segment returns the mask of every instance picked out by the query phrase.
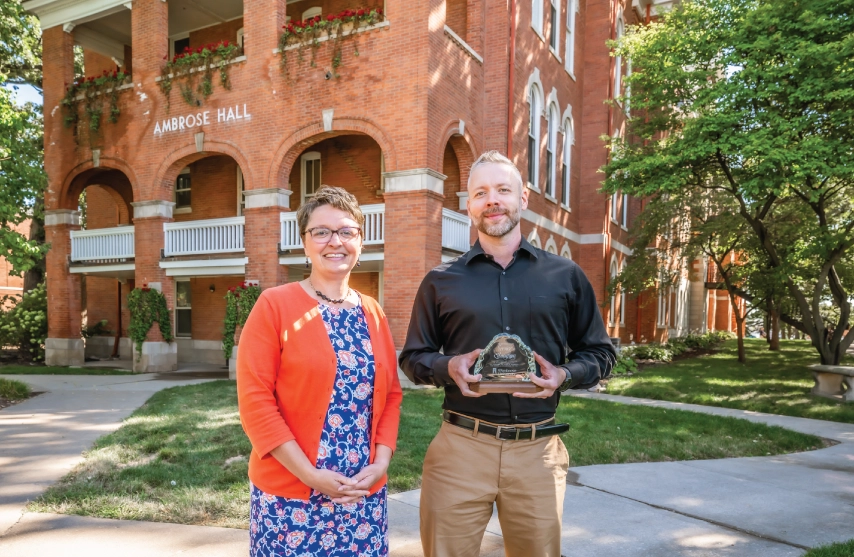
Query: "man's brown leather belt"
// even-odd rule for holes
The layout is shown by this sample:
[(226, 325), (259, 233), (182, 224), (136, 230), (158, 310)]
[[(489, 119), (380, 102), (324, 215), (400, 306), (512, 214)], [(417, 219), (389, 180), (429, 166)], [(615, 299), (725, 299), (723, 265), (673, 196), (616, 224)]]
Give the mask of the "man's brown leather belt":
[(534, 439), (563, 433), (569, 430), (569, 424), (555, 424), (553, 418), (549, 420), (535, 424), (525, 425), (512, 425), (506, 426), (487, 422), (446, 410), (442, 412), (444, 421), (456, 426), (473, 431), (473, 435), (481, 433), (493, 436), (499, 440), (520, 440)]

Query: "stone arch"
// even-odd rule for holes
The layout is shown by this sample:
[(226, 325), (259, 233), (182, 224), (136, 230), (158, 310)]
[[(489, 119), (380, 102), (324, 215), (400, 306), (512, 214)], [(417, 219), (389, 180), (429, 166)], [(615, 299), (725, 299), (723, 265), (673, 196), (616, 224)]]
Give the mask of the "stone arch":
[(570, 260), (572, 260), (572, 256), (570, 247), (569, 246), (568, 242), (564, 242), (563, 246), (561, 248), (560, 252), (560, 256)]
[(451, 174), (447, 173), (447, 155), (450, 150), (455, 161), (457, 174), (459, 179), (459, 185), (452, 192), (447, 180), (445, 190), (445, 206), (458, 211), (458, 206), (456, 192), (466, 192), (471, 167), (476, 159), (477, 155), (471, 136), (464, 128), (460, 134), (460, 121), (454, 121), (448, 124), (442, 136), (442, 142), (438, 145), (439, 156), (435, 168), (450, 178)]
[(311, 146), (323, 140), (342, 135), (351, 135), (358, 134), (370, 136), (381, 147), (384, 163), (384, 170), (388, 172), (398, 170), (395, 150), (392, 142), (384, 130), (369, 120), (354, 118), (341, 118), (332, 120), (331, 130), (325, 130), (323, 123), (319, 121), (303, 127), (281, 141), (276, 149), (269, 171), (266, 187), (277, 188), (286, 183), (292, 168), (301, 153)]
[(95, 166), (92, 160), (82, 163), (70, 171), (64, 179), (59, 194), (46, 194), (45, 210), (66, 209), (77, 210), (80, 193), (89, 185), (103, 185), (109, 187), (115, 191), (129, 207), (132, 201), (139, 198), (139, 185), (135, 174), (131, 168), (124, 160), (114, 157), (101, 157), (99, 166)]
[(550, 235), (545, 245), (544, 250), (549, 253), (557, 255), (558, 253), (557, 245), (554, 236)]
[(156, 199), (172, 201), (173, 185), (180, 171), (186, 166), (204, 158), (214, 155), (225, 155), (233, 158), (243, 172), (244, 188), (249, 190), (254, 183), (251, 166), (243, 152), (232, 143), (218, 140), (204, 140), (203, 151), (198, 151), (195, 143), (173, 151), (161, 164), (156, 173), (153, 184), (155, 190), (150, 194)]
[(534, 248), (542, 249), (542, 244), (535, 228), (531, 232), (528, 236), (527, 240)]

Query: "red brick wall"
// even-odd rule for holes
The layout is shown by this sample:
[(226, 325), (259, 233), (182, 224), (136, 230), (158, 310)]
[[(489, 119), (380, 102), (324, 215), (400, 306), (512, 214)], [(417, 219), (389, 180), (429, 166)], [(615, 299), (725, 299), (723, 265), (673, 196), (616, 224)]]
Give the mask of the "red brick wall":
[(200, 160), (189, 165), (191, 178), (191, 213), (175, 214), (175, 221), (179, 222), (237, 216), (237, 164), (232, 158), (225, 156), (212, 156)]
[(237, 42), (237, 31), (244, 26), (243, 17), (237, 19), (191, 32), (189, 33), (190, 45), (192, 48), (222, 41), (227, 40), (231, 42)]
[(96, 77), (102, 75), (103, 71), (111, 72), (117, 69), (116, 63), (109, 57), (90, 50), (84, 49), (84, 73), (86, 77), (94, 76)]
[(444, 183), (444, 196), (443, 207), (455, 211), (459, 211), (459, 198), (456, 194), (464, 189), (465, 185), (461, 185), (460, 168), (457, 158), (451, 145), (447, 144), (444, 151), (442, 173), (448, 177)]
[(361, 293), (368, 295), (377, 300), (379, 299), (379, 273), (375, 272), (353, 272), (350, 276), (349, 284), (351, 288)]
[[(221, 340), (223, 336), (224, 323), (226, 307), (225, 296), (229, 287), (238, 285), (244, 281), (243, 276), (228, 276), (224, 277), (200, 277), (190, 279), (191, 287), (191, 297), (192, 311), (191, 315), (192, 339), (197, 340)], [(212, 284), (216, 288), (214, 292), (209, 291)]]
[(467, 40), (467, 0), (446, 0), (446, 9), (445, 24), (464, 40)]

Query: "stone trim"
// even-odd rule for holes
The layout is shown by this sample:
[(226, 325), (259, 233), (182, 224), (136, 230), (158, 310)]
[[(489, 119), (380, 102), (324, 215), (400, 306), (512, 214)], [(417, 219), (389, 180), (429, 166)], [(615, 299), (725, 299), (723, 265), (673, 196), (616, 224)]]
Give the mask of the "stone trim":
[(383, 177), (385, 185), (384, 191), (388, 193), (429, 190), (443, 196), (444, 190), (444, 181), (448, 177), (432, 169), (425, 168), (400, 171), (388, 172), (383, 173)]
[(170, 201), (156, 200), (131, 202), (134, 214), (134, 219), (145, 218), (172, 218), (174, 210), (175, 203)]
[(85, 359), (85, 350), (83, 338), (47, 338), (45, 341), (45, 362), (47, 365), (62, 366), (82, 366)]
[(45, 211), (45, 226), (56, 226), (63, 225), (80, 226), (80, 215), (79, 211), (63, 209)]
[(444, 33), (466, 53), (480, 64), (482, 65), (484, 61), (482, 56), (477, 53), (472, 47), (457, 34), (447, 25), (444, 25)]
[(245, 209), (253, 209), (273, 207), (289, 209), (289, 198), (294, 192), (283, 188), (263, 188), (265, 189), (244, 190)]
[[(529, 209), (525, 209), (522, 214), (522, 218), (530, 222), (536, 226), (550, 231), (578, 244), (600, 244), (605, 243), (605, 234), (579, 234), (556, 223), (534, 212)], [(633, 250), (612, 238), (610, 243), (612, 248), (619, 252), (629, 256), (633, 254)]]
[(138, 353), (134, 345), (132, 354), (133, 371), (138, 372), (168, 372), (177, 370), (177, 343), (157, 342), (151, 342), (147, 341), (142, 344), (141, 354), (138, 360), (137, 357)]

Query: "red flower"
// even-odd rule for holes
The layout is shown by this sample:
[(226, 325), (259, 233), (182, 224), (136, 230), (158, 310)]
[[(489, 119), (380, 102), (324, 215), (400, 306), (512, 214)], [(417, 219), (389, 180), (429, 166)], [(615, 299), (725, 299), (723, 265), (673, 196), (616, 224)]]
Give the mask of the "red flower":
[(168, 55), (165, 55), (163, 58), (163, 60), (167, 60), (168, 59)]
[(327, 21), (331, 22), (335, 20), (336, 18), (336, 16), (332, 14), (329, 14), (327, 17)]
[(359, 16), (363, 16), (365, 15), (365, 11), (364, 9), (360, 9), (357, 11), (357, 15)]
[(383, 12), (382, 8), (378, 8), (376, 11), (378, 15), (382, 15), (383, 13)]
[(229, 42), (230, 41), (226, 40), (222, 43), (222, 46), (227, 47), (229, 47)]

